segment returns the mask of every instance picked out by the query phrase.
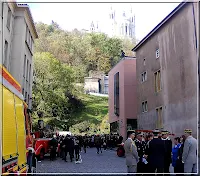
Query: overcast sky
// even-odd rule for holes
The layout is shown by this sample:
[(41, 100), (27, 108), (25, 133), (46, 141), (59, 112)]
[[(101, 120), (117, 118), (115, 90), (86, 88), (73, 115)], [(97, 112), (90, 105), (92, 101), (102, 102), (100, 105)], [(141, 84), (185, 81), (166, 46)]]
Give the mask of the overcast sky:
[[(40, 21), (45, 23), (50, 24), (52, 20), (58, 23), (63, 29), (67, 30), (71, 30), (75, 28), (80, 29), (89, 29), (91, 21), (99, 21), (100, 25), (100, 28), (107, 29), (106, 21), (108, 20), (111, 5), (118, 11), (130, 11), (131, 5), (134, 15), (135, 13), (136, 27), (136, 38), (140, 40), (146, 35), (165, 17), (180, 3), (174, 3), (172, 0), (171, 3), (111, 3), (55, 3), (28, 3), (29, 7), (30, 6), (34, 21), (38, 22)], [(180, 1), (175, 1), (178, 2)]]

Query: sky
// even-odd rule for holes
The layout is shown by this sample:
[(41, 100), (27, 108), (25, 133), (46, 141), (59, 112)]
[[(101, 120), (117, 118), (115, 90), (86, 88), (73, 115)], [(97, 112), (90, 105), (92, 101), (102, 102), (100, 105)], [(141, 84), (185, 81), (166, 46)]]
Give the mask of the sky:
[(30, 7), (33, 18), (35, 22), (42, 22), (48, 24), (50, 24), (52, 20), (57, 23), (65, 30), (72, 30), (76, 28), (80, 30), (83, 29), (89, 29), (90, 25), (92, 21), (99, 21), (99, 25), (105, 32), (109, 26), (107, 21), (109, 17), (110, 7), (112, 6), (118, 11), (122, 11), (129, 12), (132, 6), (132, 10), (135, 15), (135, 23), (136, 37), (139, 41), (146, 36), (159, 22), (163, 19), (178, 5), (180, 1), (176, 1), (177, 3), (173, 2), (169, 3), (160, 3), (155, 1), (155, 3), (27, 3)]

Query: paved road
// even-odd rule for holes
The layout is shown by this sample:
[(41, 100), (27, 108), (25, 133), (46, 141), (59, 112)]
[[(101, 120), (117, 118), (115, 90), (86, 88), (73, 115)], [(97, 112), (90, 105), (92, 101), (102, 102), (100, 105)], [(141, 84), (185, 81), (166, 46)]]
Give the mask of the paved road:
[[(88, 150), (87, 148), (87, 153), (81, 153), (82, 158), (83, 162), (80, 164), (75, 164), (74, 162), (70, 162), (69, 158), (68, 157), (68, 162), (63, 161), (61, 158), (56, 158), (58, 159), (54, 161), (50, 161), (48, 156), (42, 162), (38, 163), (37, 172), (40, 173), (127, 173), (127, 169), (125, 163), (125, 158), (121, 158), (116, 155), (116, 151), (112, 150), (103, 151), (103, 153), (98, 155), (96, 152), (96, 148), (89, 148)], [(173, 168), (171, 165), (170, 170), (172, 176), (173, 174)], [(200, 157), (199, 160), (200, 162)]]
[(126, 173), (127, 169), (126, 168), (125, 162), (125, 158), (123, 158), (117, 157), (116, 152), (111, 150), (103, 151), (103, 153), (98, 155), (96, 152), (96, 148), (88, 148), (86, 155), (85, 153), (81, 153), (82, 159), (84, 161), (80, 164), (76, 164), (73, 162), (71, 163), (68, 158), (68, 162), (66, 162), (59, 158), (58, 157), (56, 161), (50, 161), (48, 156), (40, 163), (38, 163), (38, 167), (37, 172), (40, 173)]

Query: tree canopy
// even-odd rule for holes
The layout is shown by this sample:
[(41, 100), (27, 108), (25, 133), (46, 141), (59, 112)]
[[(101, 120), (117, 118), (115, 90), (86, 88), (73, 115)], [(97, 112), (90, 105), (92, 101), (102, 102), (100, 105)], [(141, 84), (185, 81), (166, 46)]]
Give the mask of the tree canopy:
[[(85, 78), (90, 71), (101, 71), (107, 75), (113, 66), (120, 60), (121, 50), (125, 51), (126, 55), (132, 55), (131, 50), (133, 44), (128, 40), (124, 40), (117, 38), (111, 38), (103, 33), (88, 33), (80, 31), (76, 29), (70, 32), (62, 29), (60, 27), (56, 22), (52, 21), (51, 26), (43, 23), (37, 23), (36, 28), (40, 38), (35, 41), (34, 66), (33, 102), (33, 115), (36, 119), (40, 113), (46, 118), (50, 118), (48, 123), (59, 128), (66, 129), (80, 122), (81, 123), (80, 127), (87, 126), (87, 119), (77, 119), (74, 114), (79, 114), (84, 111), (85, 106), (87, 103), (80, 98), (83, 93), (76, 85), (78, 83), (83, 83)], [(104, 114), (103, 118), (107, 114)]]

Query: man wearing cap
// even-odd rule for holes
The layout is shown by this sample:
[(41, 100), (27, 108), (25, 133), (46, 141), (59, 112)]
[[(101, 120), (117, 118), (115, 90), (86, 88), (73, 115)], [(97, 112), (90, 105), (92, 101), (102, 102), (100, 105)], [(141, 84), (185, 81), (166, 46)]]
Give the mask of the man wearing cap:
[(165, 154), (164, 158), (165, 156), (164, 161), (165, 159), (164, 168), (164, 173), (170, 173), (169, 170), (170, 164), (172, 161), (171, 162), (172, 158), (171, 160), (172, 146), (172, 142), (168, 135), (169, 135), (169, 132), (165, 130), (164, 129), (161, 133), (162, 135), (161, 139), (164, 141), (165, 149)]
[(184, 173), (197, 173), (197, 140), (193, 137), (192, 136), (192, 130), (190, 129), (186, 129), (185, 131), (185, 135), (186, 139), (184, 143), (184, 145), (182, 157), (182, 161), (184, 164)]
[(128, 173), (136, 173), (137, 171), (137, 163), (139, 162), (139, 158), (137, 150), (137, 148), (134, 141), (133, 141), (135, 137), (135, 133), (131, 131), (129, 131), (128, 134), (128, 139), (125, 141), (124, 146), (126, 159), (126, 163), (128, 171)]
[(149, 143), (146, 149), (146, 153), (145, 157), (148, 159), (149, 165), (149, 172), (151, 173), (155, 173), (157, 170), (157, 173), (164, 173), (164, 163), (165, 147), (163, 140), (159, 139), (158, 136), (158, 135), (160, 131), (156, 129), (156, 130), (153, 131), (154, 137)]
[(137, 137), (135, 141), (136, 147), (137, 145), (137, 150), (139, 158), (139, 161), (137, 165), (137, 173), (144, 173), (145, 164), (144, 164), (143, 160), (143, 156), (145, 153), (145, 149), (146, 143), (147, 142), (143, 141), (143, 135), (140, 131), (137, 135)]

